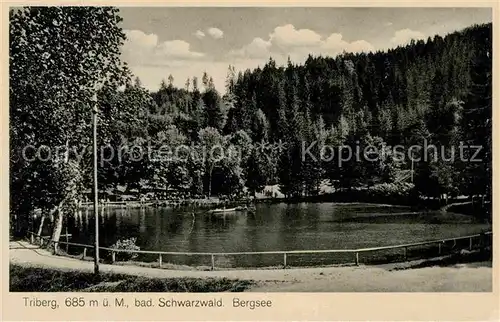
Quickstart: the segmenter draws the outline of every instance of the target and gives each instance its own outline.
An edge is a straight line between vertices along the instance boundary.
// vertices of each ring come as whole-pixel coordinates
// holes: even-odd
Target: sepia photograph
[[[157,292],[493,292],[492,130],[493,14],[492,7],[326,7],[12,6],[8,8],[9,156],[9,292]],[[145,299],[135,303],[135,307],[223,307],[221,297],[189,300],[168,296],[152,304]],[[21,304],[26,307],[79,306],[79,299],[58,303],[27,295]],[[232,307],[265,308],[271,301],[233,298]]]

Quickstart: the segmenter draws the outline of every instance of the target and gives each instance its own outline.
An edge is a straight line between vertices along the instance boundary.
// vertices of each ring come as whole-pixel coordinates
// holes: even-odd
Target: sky
[[[408,43],[412,39],[426,39],[435,35],[444,35],[473,25],[492,21],[492,13],[490,8],[303,8],[296,7],[286,8],[218,7],[124,7],[119,10],[123,19],[122,27],[128,37],[122,49],[122,59],[128,63],[134,75],[139,77],[144,87],[150,90],[157,90],[162,80],[167,80],[169,75],[173,76],[175,86],[183,87],[188,78],[197,77],[200,81],[204,72],[213,77],[215,86],[219,92],[224,93],[224,86],[229,64],[238,71],[265,65],[271,56],[278,64],[285,64],[289,56],[294,63],[303,63],[309,54],[315,55],[334,56],[343,52],[367,52],[392,48]]]

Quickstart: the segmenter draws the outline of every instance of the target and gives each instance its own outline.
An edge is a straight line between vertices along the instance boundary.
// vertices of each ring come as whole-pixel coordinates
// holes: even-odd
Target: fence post
[[[284,256],[283,261],[284,265],[283,266],[284,270],[287,266],[287,254],[285,253],[283,253]]]
[[[211,254],[211,270],[214,270],[215,268],[215,263],[214,254]]]
[[[111,251],[112,259],[112,263],[115,263],[115,259],[116,259],[115,255],[115,251]]]
[[[438,245],[438,254],[441,255],[442,249],[442,243],[444,242],[439,242]]]
[[[472,237],[470,237],[469,240],[470,241],[469,244],[469,250],[472,250],[472,246],[473,242],[472,241]]]
[[[407,247],[402,248],[404,249],[404,261],[407,261]]]
[[[162,255],[160,252],[159,257],[159,267],[163,266],[162,265]]]
[[[355,263],[358,267],[359,265],[359,252],[356,252],[355,255]]]
[[[88,248],[84,247],[83,252],[82,260],[85,259],[86,255],[87,249]]]
[[[32,233],[30,233],[30,243],[33,244],[34,244],[34,234]]]

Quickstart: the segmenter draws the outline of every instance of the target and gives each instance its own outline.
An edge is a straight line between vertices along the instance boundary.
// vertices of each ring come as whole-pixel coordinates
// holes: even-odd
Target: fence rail
[[[324,254],[333,253],[354,254],[352,263],[356,265],[360,265],[359,255],[363,253],[374,252],[385,250],[393,250],[404,249],[403,257],[406,262],[408,249],[414,247],[430,245],[438,245],[438,254],[441,255],[442,251],[442,246],[447,242],[453,241],[455,246],[458,241],[469,240],[468,249],[473,250],[473,239],[477,238],[481,238],[481,247],[484,247],[484,237],[492,235],[491,231],[479,234],[442,239],[427,241],[387,246],[352,249],[307,250],[273,251],[241,252],[181,252],[159,251],[137,250],[117,249],[106,247],[99,247],[99,250],[108,251],[111,255],[111,262],[115,263],[116,253],[146,254],[158,256],[158,263],[161,268],[163,260],[163,255],[205,256],[210,257],[211,261],[211,269],[215,270],[215,257],[246,255],[283,255],[283,268],[287,268],[287,255],[298,254]],[[94,249],[95,246],[86,244],[76,243],[65,241],[54,242],[50,237],[38,235],[32,232],[27,232],[30,236],[30,242],[35,245],[35,238],[39,239],[42,246],[43,246],[45,239],[49,245],[51,242],[54,246],[54,254],[57,253],[58,244],[83,248],[82,260],[86,257],[87,249]]]

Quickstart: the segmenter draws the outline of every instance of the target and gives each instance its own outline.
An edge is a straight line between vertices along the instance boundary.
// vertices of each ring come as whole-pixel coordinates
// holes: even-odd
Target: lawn
[[[98,277],[92,273],[76,271],[64,271],[52,269],[33,267],[27,267],[11,264],[10,267],[10,292],[76,292],[80,291],[85,292],[241,292],[253,285],[253,281],[222,278],[151,278],[121,274],[101,273]]]

